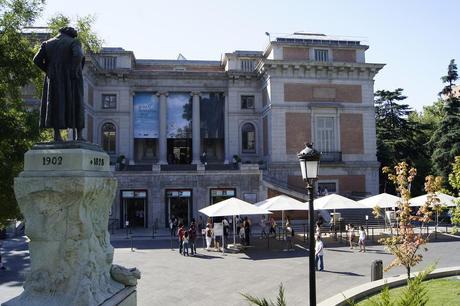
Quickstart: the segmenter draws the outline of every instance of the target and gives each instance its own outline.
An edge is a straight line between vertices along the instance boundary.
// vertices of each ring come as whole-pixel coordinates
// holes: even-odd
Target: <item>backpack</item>
[[[212,237],[211,230],[209,227],[207,230],[206,228],[206,236],[208,237]]]

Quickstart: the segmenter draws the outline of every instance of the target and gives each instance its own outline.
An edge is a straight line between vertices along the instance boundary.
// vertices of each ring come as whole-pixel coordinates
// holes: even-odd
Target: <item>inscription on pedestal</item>
[[[28,151],[25,155],[25,160],[24,171],[77,171],[81,170],[96,171],[110,171],[110,160],[108,155],[104,152],[95,151],[83,149],[50,149],[46,150],[34,150]]]

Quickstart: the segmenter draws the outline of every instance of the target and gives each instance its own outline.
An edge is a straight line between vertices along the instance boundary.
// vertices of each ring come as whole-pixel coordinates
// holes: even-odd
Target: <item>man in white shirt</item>
[[[319,271],[323,271],[324,270],[323,255],[323,250],[324,246],[320,236],[318,235],[316,235],[315,240],[316,238],[315,251],[315,258],[316,270],[318,270],[318,260],[320,263]]]

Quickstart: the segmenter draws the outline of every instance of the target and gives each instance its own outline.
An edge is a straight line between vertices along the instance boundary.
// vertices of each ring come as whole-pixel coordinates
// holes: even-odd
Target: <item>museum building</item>
[[[373,97],[374,77],[384,64],[365,63],[365,52],[369,47],[360,41],[315,34],[298,34],[271,39],[264,51],[238,51],[223,54],[221,61],[205,61],[187,60],[181,55],[175,60],[137,59],[133,52],[118,48],[103,48],[100,53],[87,55],[84,72],[85,80],[86,127],[84,132],[88,140],[101,145],[111,158],[113,171],[118,181],[118,192],[110,215],[118,227],[125,227],[127,221],[134,227],[166,226],[171,215],[179,217],[186,223],[199,215],[199,209],[234,196],[253,203],[282,193],[301,199],[306,199],[296,153],[303,149],[305,142],[313,142],[316,149],[322,152],[318,190],[354,197],[378,193],[378,164],[376,156],[376,136]]]

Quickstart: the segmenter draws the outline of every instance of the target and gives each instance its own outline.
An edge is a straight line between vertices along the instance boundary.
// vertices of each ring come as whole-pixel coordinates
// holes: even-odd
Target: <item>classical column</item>
[[[192,164],[199,164],[200,162],[201,149],[200,146],[201,141],[200,132],[200,92],[191,92],[192,97],[192,153],[193,159]]]
[[[168,93],[161,92],[157,94],[159,97],[159,126],[160,124],[159,131],[159,164],[167,164],[167,99]]]
[[[225,159],[224,164],[228,164],[232,161],[232,157],[230,156],[229,137],[229,101],[228,96],[226,93],[224,96],[224,143]]]

